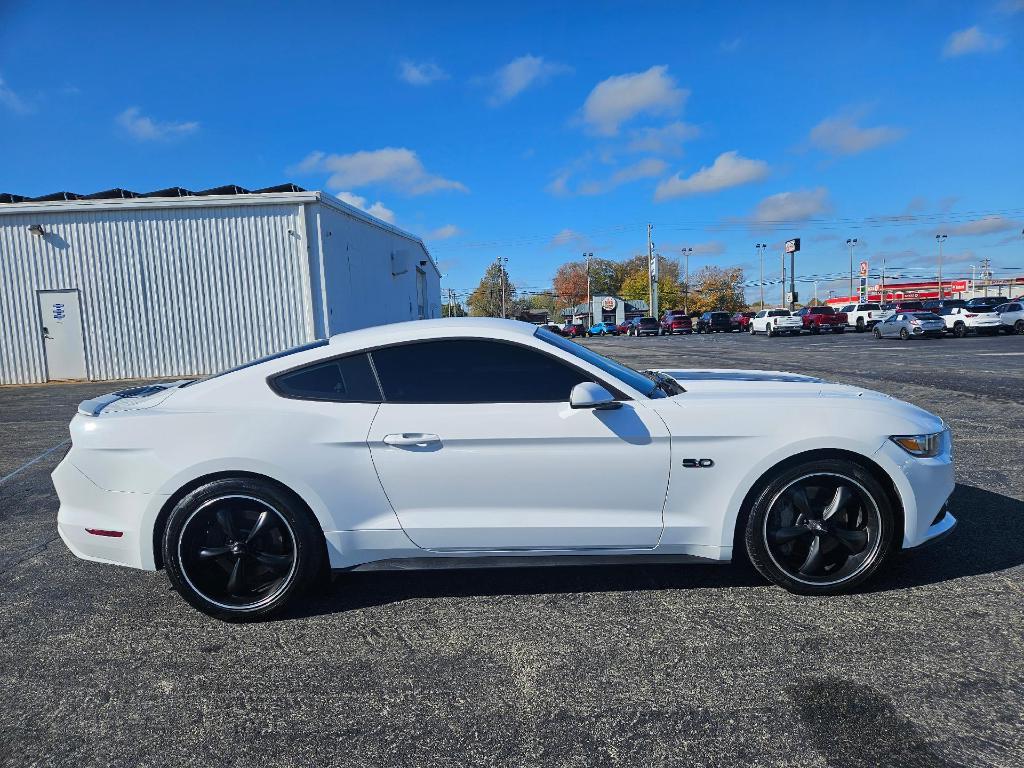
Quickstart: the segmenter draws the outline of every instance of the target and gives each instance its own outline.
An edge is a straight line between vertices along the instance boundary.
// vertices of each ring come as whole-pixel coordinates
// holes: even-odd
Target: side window
[[[318,362],[299,369],[280,374],[272,380],[271,386],[280,395],[287,398],[317,400],[337,402],[381,402],[381,396],[367,354],[363,353],[346,357]]]
[[[387,347],[372,352],[372,357],[386,401],[413,403],[562,402],[567,402],[573,386],[593,379],[571,366],[532,349],[516,344],[473,339],[431,341]]]

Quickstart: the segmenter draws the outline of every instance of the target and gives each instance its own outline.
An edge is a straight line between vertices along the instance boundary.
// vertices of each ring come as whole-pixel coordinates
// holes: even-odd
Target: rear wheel
[[[856,322],[856,332],[860,333],[865,331],[865,323],[863,318],[858,318]]]
[[[954,324],[953,333],[955,337],[960,338],[964,338],[967,334],[967,328],[965,324],[961,321]]]
[[[767,483],[755,502],[746,521],[744,539],[750,561],[764,577],[790,591],[803,594],[833,594],[845,591],[864,581],[880,568],[892,548],[895,518],[890,500],[878,481],[860,465],[846,460],[826,459],[806,463],[781,471]]]
[[[171,583],[187,602],[206,614],[229,621],[242,621],[262,619],[281,610],[315,580],[325,567],[323,538],[318,524],[306,507],[291,494],[269,482],[250,478],[215,480],[189,493],[172,510],[163,538],[163,557]]]
[[[906,328],[902,328],[900,331],[900,336],[901,340],[906,341],[908,340],[910,335]]]

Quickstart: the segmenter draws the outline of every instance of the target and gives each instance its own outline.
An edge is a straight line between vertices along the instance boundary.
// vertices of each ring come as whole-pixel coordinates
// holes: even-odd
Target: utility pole
[[[851,301],[854,300],[854,250],[858,242],[857,238],[846,239],[846,243],[849,247],[850,255],[849,290],[849,296]]]
[[[689,289],[688,266],[688,262],[690,255],[693,251],[692,247],[680,249],[684,256],[684,281],[683,285],[684,291],[684,312],[688,314],[688,299]]]
[[[765,307],[765,298],[764,261],[764,255],[768,244],[758,243],[754,245],[759,255],[760,273],[760,308],[762,311]]]
[[[987,297],[992,274],[990,266],[991,263],[989,258],[981,259],[981,276],[983,280],[985,288],[985,296]]]
[[[881,280],[881,288],[880,303],[884,304],[886,300],[885,297],[885,254],[884,251],[882,255]]]
[[[785,296],[786,290],[786,265],[785,261],[786,257],[786,253],[784,249],[781,256],[781,274],[780,297],[780,309],[786,306]]]
[[[936,234],[935,238],[938,244],[938,298],[943,299],[942,276],[943,254],[943,244],[947,238],[947,234]]]
[[[649,311],[653,317],[657,317],[656,296],[656,274],[657,270],[654,253],[654,246],[652,240],[652,224],[648,223],[647,228],[648,254],[648,271],[649,293]]]
[[[593,325],[592,318],[591,274],[591,260],[593,256],[592,252],[588,253],[584,253],[583,255],[586,261],[587,293],[587,322],[586,329]]]

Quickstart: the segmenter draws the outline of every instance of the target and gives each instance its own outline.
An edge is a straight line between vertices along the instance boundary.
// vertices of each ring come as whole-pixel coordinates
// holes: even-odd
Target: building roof
[[[40,202],[109,199],[145,198],[156,197],[180,197],[274,193],[283,192],[302,192],[307,191],[291,182],[255,190],[250,190],[234,185],[225,185],[195,192],[182,187],[173,187],[147,192],[139,192],[117,188],[86,194],[64,191],[33,197],[10,193],[0,193],[0,204],[10,204],[26,202]]]

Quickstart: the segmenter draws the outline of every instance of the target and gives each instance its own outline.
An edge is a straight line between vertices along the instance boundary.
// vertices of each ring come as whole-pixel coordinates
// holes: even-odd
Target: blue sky
[[[935,265],[935,232],[947,232],[947,274],[970,274],[968,266],[988,257],[997,272],[1024,268],[1024,106],[1024,2],[788,3],[523,3],[513,6],[467,3],[345,5],[321,3],[16,3],[0,0],[0,191],[36,195],[62,190],[89,192],[117,186],[144,191],[174,185],[198,189],[230,183],[253,189],[286,181],[331,192],[424,237],[445,273],[444,287],[470,290],[495,256],[508,257],[511,278],[524,289],[548,286],[555,267],[587,250],[614,259],[644,251],[647,221],[659,251],[670,259],[692,246],[691,271],[704,264],[741,265],[757,280],[754,242],[768,242],[773,277],[783,239],[802,237],[798,274],[827,276],[850,268],[845,239],[858,237],[857,257],[923,276]],[[846,283],[821,279],[820,294]]]

